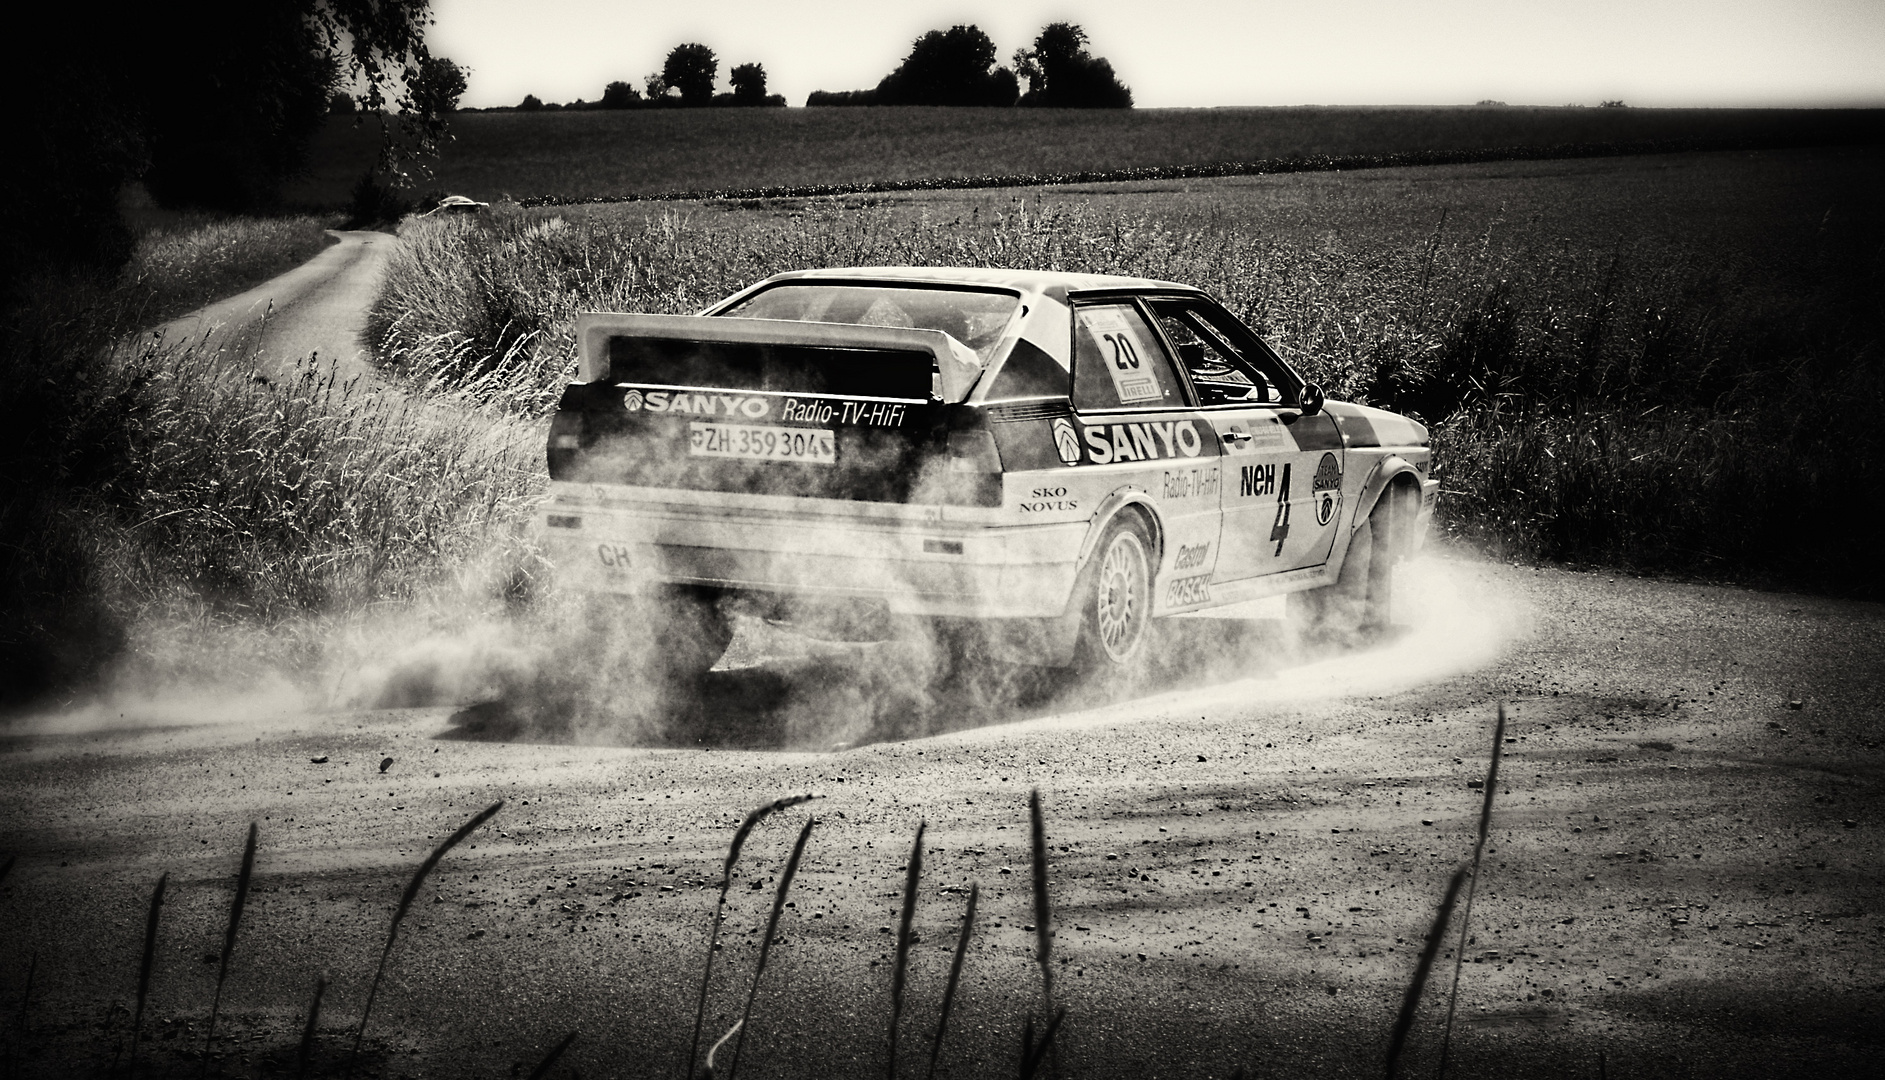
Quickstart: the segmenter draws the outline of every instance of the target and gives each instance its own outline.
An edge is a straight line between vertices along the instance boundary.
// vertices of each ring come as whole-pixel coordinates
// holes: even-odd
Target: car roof
[[[994,286],[1063,299],[1071,292],[1119,289],[1142,289],[1198,291],[1195,287],[1173,282],[1147,278],[1086,273],[967,267],[860,266],[791,271],[768,278],[766,283],[810,279],[891,280],[925,284]]]

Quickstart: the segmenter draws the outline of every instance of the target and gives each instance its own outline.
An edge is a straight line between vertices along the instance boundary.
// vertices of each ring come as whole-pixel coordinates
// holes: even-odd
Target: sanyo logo
[[[644,410],[659,413],[685,413],[699,415],[743,416],[754,419],[765,417],[770,409],[770,402],[764,398],[732,395],[670,391],[646,391],[630,390],[624,397],[624,408],[628,411]]]
[[[1182,420],[1174,422],[1125,423],[1087,426],[1082,430],[1088,460],[1096,464],[1166,458],[1199,456],[1203,448],[1201,439],[1194,422]]]

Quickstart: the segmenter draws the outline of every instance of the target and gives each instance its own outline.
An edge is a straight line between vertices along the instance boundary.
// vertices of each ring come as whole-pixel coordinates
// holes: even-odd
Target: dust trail
[[[1180,710],[1202,712],[1273,704],[1392,694],[1485,666],[1498,658],[1510,644],[1529,634],[1534,619],[1522,601],[1489,577],[1486,566],[1458,558],[1424,557],[1407,564],[1396,577],[1395,632],[1385,643],[1275,664],[1264,674],[1218,682],[1208,686],[1135,698],[1093,708],[942,736],[953,741],[983,741],[1043,730],[1075,730],[1161,716]],[[1208,613],[1272,623],[1277,633],[1270,639],[1290,648],[1288,633],[1281,623],[1284,605],[1281,597]],[[1228,647],[1224,653],[1206,658],[1201,667],[1210,672],[1238,659]]]

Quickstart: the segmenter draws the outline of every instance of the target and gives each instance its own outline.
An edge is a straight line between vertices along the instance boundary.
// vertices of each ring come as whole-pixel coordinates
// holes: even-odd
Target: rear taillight
[[[1002,466],[998,448],[992,433],[986,426],[986,414],[979,408],[968,406],[952,407],[945,421],[948,428],[939,469],[932,467],[914,492],[915,501],[970,506],[999,506],[1002,498]]]
[[[560,410],[553,416],[549,433],[547,450],[548,466],[552,478],[561,478],[564,471],[572,462],[581,449],[585,426],[582,414],[574,410]]]
[[[1001,473],[1001,464],[998,449],[992,433],[985,429],[950,432],[948,436],[948,453],[949,471],[957,473]]]

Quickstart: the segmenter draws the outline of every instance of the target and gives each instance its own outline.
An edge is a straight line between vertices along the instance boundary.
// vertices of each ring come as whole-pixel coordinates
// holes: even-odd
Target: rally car
[[[680,676],[706,672],[729,644],[735,610],[854,627],[874,614],[977,635],[998,656],[1052,666],[1130,670],[1146,650],[1148,621],[1288,593],[1307,620],[1361,627],[1386,621],[1393,566],[1422,543],[1437,492],[1426,428],[1392,412],[1329,400],[1206,293],[1178,283],[1125,277],[993,269],[870,267],[791,272],[765,279],[694,316],[588,313],[577,318],[579,380],[565,389],[550,429],[542,536],[563,588],[631,598],[654,624],[664,662]]]

